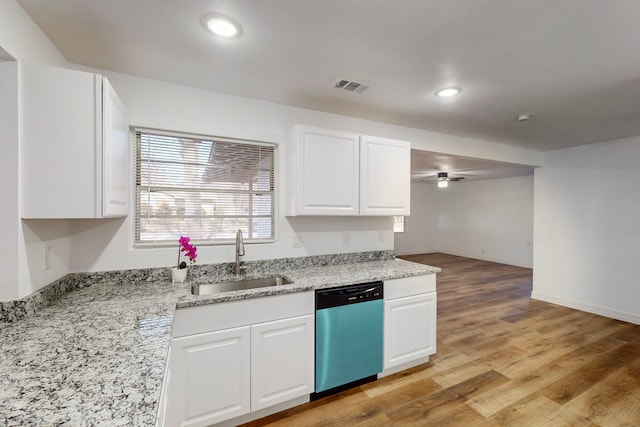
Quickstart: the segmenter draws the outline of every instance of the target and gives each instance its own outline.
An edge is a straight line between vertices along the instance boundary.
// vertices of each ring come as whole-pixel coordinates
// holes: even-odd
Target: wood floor
[[[247,426],[589,426],[640,426],[640,326],[630,324],[530,299],[532,283],[532,270],[441,254],[429,254],[403,257],[409,260],[441,267],[443,271],[437,278],[438,304],[437,351],[428,364],[253,422]]]

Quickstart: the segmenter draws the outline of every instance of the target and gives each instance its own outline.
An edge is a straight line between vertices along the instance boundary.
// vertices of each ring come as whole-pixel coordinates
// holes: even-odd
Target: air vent
[[[347,79],[340,78],[334,83],[334,87],[343,90],[350,92],[357,93],[361,93],[367,90],[371,86],[365,83]]]

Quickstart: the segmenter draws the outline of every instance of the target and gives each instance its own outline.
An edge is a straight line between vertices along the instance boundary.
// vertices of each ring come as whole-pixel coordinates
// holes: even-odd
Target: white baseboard
[[[531,297],[533,299],[548,302],[567,307],[606,317],[631,323],[640,325],[640,315],[633,314],[604,307],[597,306],[560,297],[533,291]]]
[[[426,254],[435,253],[439,253],[440,251],[439,251],[435,249],[431,250],[413,251],[395,251],[396,255],[401,256],[419,255]]]
[[[481,257],[474,255],[462,253],[448,251],[444,251],[440,250],[441,251],[433,251],[435,252],[474,259],[503,264],[519,267],[527,268],[532,269],[533,267],[533,263],[523,263],[516,261],[497,258],[487,257]]]

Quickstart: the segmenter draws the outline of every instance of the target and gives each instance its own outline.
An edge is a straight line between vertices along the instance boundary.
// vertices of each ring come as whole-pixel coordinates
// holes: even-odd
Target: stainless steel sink
[[[294,283],[289,279],[280,275],[276,275],[274,276],[260,278],[236,280],[224,282],[208,284],[197,284],[192,286],[191,291],[193,295],[206,295],[232,291],[244,290],[267,287],[279,286]]]

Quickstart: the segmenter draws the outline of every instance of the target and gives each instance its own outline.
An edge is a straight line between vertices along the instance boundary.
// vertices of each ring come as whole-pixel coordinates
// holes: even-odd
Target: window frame
[[[393,228],[394,234],[405,233],[406,231],[406,215],[394,215],[393,218]],[[396,231],[396,224],[402,224],[402,230],[400,231]],[[401,217],[403,221],[400,221],[396,222],[396,217]]]
[[[136,126],[132,126],[131,129],[133,166],[130,170],[132,174],[132,211],[131,232],[133,249],[176,247],[177,243],[177,237],[174,242],[169,240],[139,241],[138,231],[139,227],[138,213],[140,209],[138,205],[139,199],[139,187],[137,182],[139,149],[137,133],[151,133],[169,137],[208,140],[265,146],[273,148],[273,164],[272,226],[272,238],[255,239],[244,236],[244,244],[272,244],[277,242],[278,228],[279,194],[280,190],[279,179],[279,168],[280,144],[276,142],[263,141],[229,137],[224,137],[186,132],[173,131]],[[222,246],[235,244],[235,233],[234,237],[215,239],[192,239],[192,243],[201,246]],[[189,231],[185,231],[185,235],[189,236]],[[250,212],[249,221],[253,218]]]

